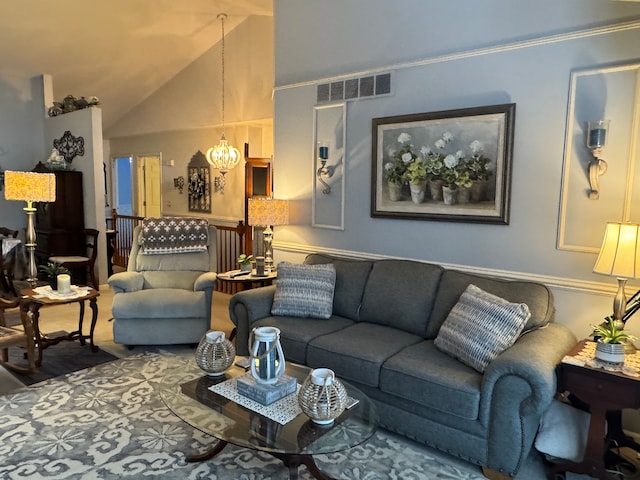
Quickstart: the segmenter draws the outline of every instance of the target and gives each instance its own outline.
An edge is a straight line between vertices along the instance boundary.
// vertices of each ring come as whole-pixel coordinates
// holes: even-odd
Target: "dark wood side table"
[[[252,272],[248,274],[233,276],[241,272],[238,270],[228,271],[217,275],[217,279],[223,282],[228,282],[237,285],[237,291],[241,291],[249,289],[271,285],[277,278],[277,271],[273,271],[263,276],[257,276]]]
[[[217,280],[224,282],[228,282],[236,285],[236,291],[238,292],[249,289],[271,285],[277,278],[277,271],[273,271],[263,276],[257,276],[252,273],[248,273],[243,275],[234,276],[239,270],[232,271],[221,273],[217,275]],[[233,341],[237,333],[237,329],[234,327],[229,336],[229,340]]]
[[[621,409],[640,407],[640,377],[634,377],[618,371],[610,371],[585,365],[567,363],[567,357],[575,357],[581,352],[593,349],[593,342],[584,339],[573,349],[558,367],[558,391],[568,391],[587,404],[591,415],[587,443],[583,460],[579,463],[563,463],[554,466],[548,476],[548,480],[553,480],[557,472],[571,472],[585,474],[602,480],[615,478],[606,472],[604,457],[610,441],[615,440],[618,445],[631,447],[637,449],[639,446],[629,438],[625,436],[621,426]]]
[[[21,291],[20,305],[21,311],[21,316],[25,316],[30,317],[34,332],[35,343],[38,353],[36,361],[36,366],[42,366],[43,350],[64,340],[72,341],[78,339],[81,345],[85,345],[85,340],[89,340],[92,351],[98,351],[98,349],[94,344],[93,337],[98,314],[97,297],[101,294],[94,289],[89,287],[81,287],[87,289],[87,295],[65,298],[50,298],[40,295],[35,289],[25,289]],[[51,337],[41,333],[39,325],[39,312],[41,307],[50,307],[62,305],[71,303],[78,303],[80,307],[78,326],[78,330],[71,332],[66,335]],[[89,305],[92,311],[92,318],[89,333],[88,335],[83,334],[83,324],[86,301],[89,301]]]

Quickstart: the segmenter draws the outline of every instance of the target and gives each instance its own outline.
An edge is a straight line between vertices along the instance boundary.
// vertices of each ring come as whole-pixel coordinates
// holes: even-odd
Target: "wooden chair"
[[[0,227],[0,236],[10,237],[13,238],[17,238],[17,236],[19,232],[18,230],[12,230],[5,227]]]
[[[13,268],[5,260],[4,255],[0,254],[0,287],[4,292],[17,297],[17,291],[13,282]],[[17,238],[19,231],[10,229],[5,227],[0,227],[0,237]]]
[[[4,316],[4,310],[11,308],[19,307],[19,298],[9,299],[11,300],[0,297],[0,364],[6,368],[22,373],[29,373],[35,371],[36,367],[35,348],[35,337],[32,320],[28,314],[21,315],[23,330],[12,327],[7,327]],[[27,366],[19,365],[8,361],[8,347],[21,346],[25,348],[28,362]]]
[[[94,289],[99,290],[99,283],[96,278],[95,273],[95,263],[97,256],[97,240],[99,233],[99,231],[95,229],[86,229],[84,230],[86,241],[87,256],[62,256],[56,255],[49,257],[49,261],[61,264],[70,270],[74,271],[82,269],[86,270],[88,269],[91,285]]]

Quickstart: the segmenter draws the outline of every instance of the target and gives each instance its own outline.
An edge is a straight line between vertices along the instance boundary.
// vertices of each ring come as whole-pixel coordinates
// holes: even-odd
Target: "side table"
[[[271,285],[277,278],[277,271],[275,270],[262,276],[258,276],[254,274],[254,271],[240,275],[236,275],[237,273],[241,273],[239,269],[218,274],[217,279],[223,282],[228,282],[236,286],[236,291],[238,292],[249,289]],[[229,340],[233,341],[237,333],[237,329],[234,327],[229,336]]]
[[[237,291],[241,291],[253,288],[271,285],[277,278],[277,271],[273,271],[262,276],[255,275],[255,270],[251,272],[245,273],[237,270],[217,274],[217,279],[223,282],[228,282],[237,286]],[[236,275],[240,273],[244,273],[245,274]]]
[[[566,356],[558,367],[558,391],[569,391],[588,405],[591,416],[586,447],[583,460],[579,463],[563,463],[554,466],[548,476],[549,480],[554,479],[557,472],[572,472],[584,474],[603,480],[615,478],[607,473],[604,459],[609,441],[614,440],[621,446],[630,446],[637,449],[638,445],[629,438],[624,435],[621,424],[621,408],[638,408],[640,404],[640,372],[625,364],[626,372],[606,370],[591,362],[584,363],[580,360],[586,358],[585,353],[595,349],[593,342],[583,340]]]
[[[101,294],[94,289],[89,287],[81,287],[86,288],[87,294],[80,296],[76,296],[68,298],[50,298],[41,294],[32,288],[22,290],[20,301],[21,316],[29,318],[30,317],[34,335],[35,343],[38,353],[36,361],[36,366],[41,366],[43,354],[43,350],[64,340],[72,341],[78,339],[81,345],[85,345],[85,341],[89,339],[91,350],[95,352],[99,350],[94,344],[93,337],[98,314],[97,297]],[[50,307],[62,305],[71,303],[79,303],[80,310],[78,324],[78,330],[71,332],[66,335],[51,337],[41,333],[39,323],[39,313],[41,307]],[[86,301],[89,301],[89,305],[92,311],[92,316],[89,335],[83,334],[83,325]],[[26,319],[22,319],[24,324]]]

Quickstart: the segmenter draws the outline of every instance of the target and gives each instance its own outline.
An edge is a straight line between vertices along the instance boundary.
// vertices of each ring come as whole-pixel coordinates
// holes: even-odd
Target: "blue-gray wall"
[[[592,324],[610,313],[614,279],[592,274],[596,254],[556,249],[571,72],[580,69],[637,62],[640,55],[640,4],[597,0],[571,0],[530,2],[523,0],[456,0],[444,2],[411,0],[327,0],[322,2],[275,0],[276,77],[275,108],[275,196],[293,199],[293,225],[276,228],[277,259],[300,259],[307,251],[322,250],[336,253],[417,258],[517,278],[534,278],[554,287],[559,319],[584,337]],[[378,117],[498,104],[517,103],[516,111],[510,222],[508,226],[426,221],[370,218],[371,160],[371,120]],[[391,96],[348,102],[346,116],[345,231],[311,227],[313,163],[313,117],[317,83],[380,71],[392,71],[393,92]]]

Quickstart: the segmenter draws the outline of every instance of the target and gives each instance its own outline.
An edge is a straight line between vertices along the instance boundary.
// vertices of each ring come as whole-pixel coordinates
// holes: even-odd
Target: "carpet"
[[[83,346],[77,341],[62,341],[59,343],[51,346],[43,351],[43,359],[42,366],[38,368],[35,372],[28,374],[23,374],[8,370],[12,375],[26,385],[30,385],[46,380],[80,370],[115,360],[118,358],[107,352],[100,350],[93,352],[88,343]],[[25,366],[27,362],[24,358],[25,350],[20,348],[9,348],[9,360],[14,363]]]
[[[183,357],[167,353],[144,352],[40,383],[0,398],[0,478],[9,480],[60,479],[95,480],[159,478],[166,479],[269,480],[288,479],[288,471],[280,461],[270,455],[228,445],[214,460],[198,463],[186,463],[184,452],[205,451],[215,440],[184,423],[167,409],[155,389],[169,364],[193,361],[192,356]],[[483,480],[478,468],[420,445],[402,437],[380,430],[366,443],[347,451],[315,457],[319,467],[331,476],[346,480]],[[312,480],[310,474],[302,466],[299,479]]]

